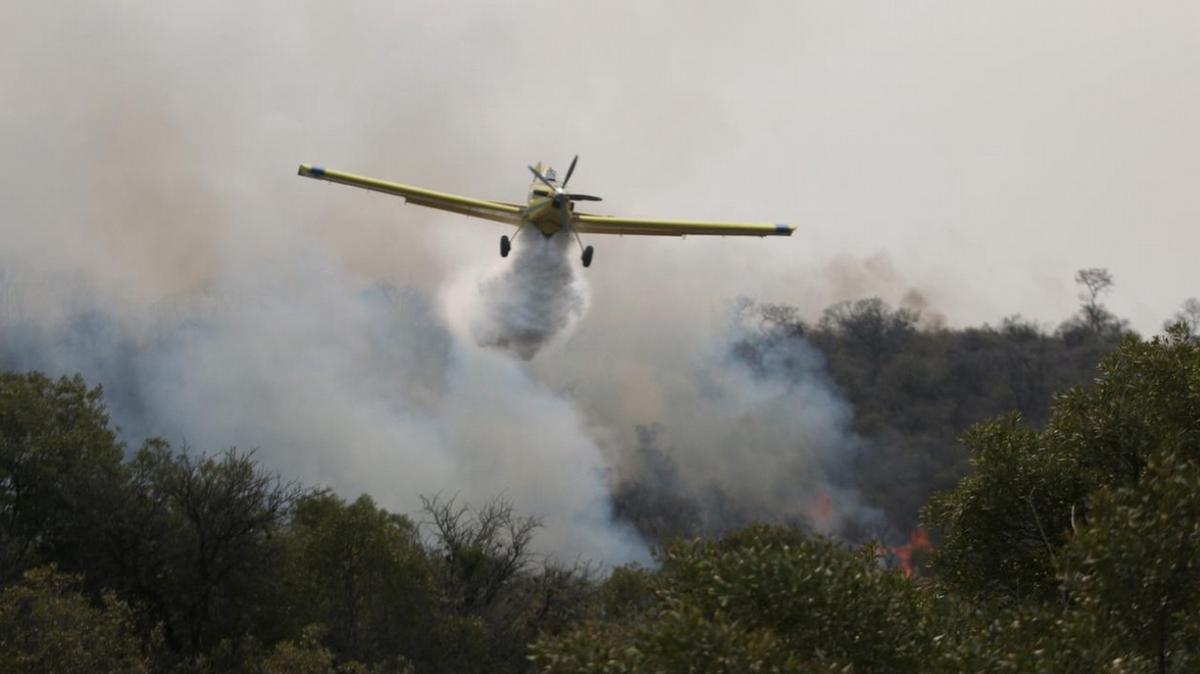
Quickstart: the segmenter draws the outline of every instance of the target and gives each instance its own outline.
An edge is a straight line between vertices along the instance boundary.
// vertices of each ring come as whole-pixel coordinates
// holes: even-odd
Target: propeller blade
[[[600,201],[603,199],[601,197],[592,195],[584,194],[570,194],[569,197],[572,201]]]
[[[564,231],[569,231],[571,223],[571,214],[569,208],[563,208],[561,209],[563,216],[563,226]]]
[[[542,182],[553,190],[557,190],[557,188],[545,177],[536,169],[532,166],[528,166],[529,170]]]
[[[565,177],[562,183],[562,187],[565,189],[575,169],[579,156],[575,155],[569,167]]]

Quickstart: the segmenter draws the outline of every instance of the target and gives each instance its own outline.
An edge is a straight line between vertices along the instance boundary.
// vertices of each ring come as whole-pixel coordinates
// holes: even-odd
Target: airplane
[[[534,176],[524,204],[486,200],[450,194],[413,186],[385,181],[306,164],[299,165],[298,175],[403,197],[408,203],[505,223],[517,227],[511,238],[506,234],[500,238],[500,255],[507,258],[517,234],[526,227],[534,227],[548,238],[560,231],[574,236],[582,251],[581,261],[584,267],[589,267],[593,257],[593,246],[583,246],[580,234],[654,235],[661,236],[713,235],[728,236],[790,236],[796,227],[786,224],[752,223],[633,218],[575,212],[575,201],[601,201],[600,197],[566,191],[579,158],[576,154],[560,184],[554,169],[541,163],[528,167]]]

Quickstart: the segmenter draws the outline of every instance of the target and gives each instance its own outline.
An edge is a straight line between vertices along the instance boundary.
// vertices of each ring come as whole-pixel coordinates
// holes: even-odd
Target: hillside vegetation
[[[757,330],[729,349],[751,366],[777,341],[804,339],[826,355],[830,379],[855,406],[855,432],[871,441],[856,470],[861,487],[898,530],[924,523],[936,547],[917,576],[902,573],[872,536],[831,538],[815,534],[802,524],[752,523],[724,532],[671,531],[665,523],[686,521],[687,499],[643,486],[640,501],[626,501],[622,514],[662,541],[653,568],[550,564],[530,553],[540,523],[501,500],[472,504],[428,497],[418,518],[387,512],[366,495],[353,500],[285,480],[237,449],[210,455],[151,439],[132,452],[122,445],[108,418],[101,389],[74,377],[0,373],[0,672],[527,672],[963,671],[1184,672],[1200,669],[1200,347],[1186,312],[1165,337],[1142,341],[1100,307],[1093,296],[1078,316],[1050,335],[1020,320],[978,329],[920,328],[917,315],[870,300],[835,306],[816,326],[803,323],[787,307],[756,307]],[[679,514],[654,512],[654,503],[673,503]]]

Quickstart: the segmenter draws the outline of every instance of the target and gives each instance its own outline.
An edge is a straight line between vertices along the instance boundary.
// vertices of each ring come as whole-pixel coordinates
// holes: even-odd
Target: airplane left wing
[[[408,203],[496,221],[513,225],[521,225],[523,209],[515,204],[465,197],[357,175],[310,165],[301,164],[298,171],[298,175],[342,184],[401,197]]]
[[[634,235],[679,236],[696,235],[745,236],[790,236],[795,230],[794,226],[785,224],[728,222],[722,221],[699,221],[631,218],[578,213],[573,217],[575,230],[580,233]]]

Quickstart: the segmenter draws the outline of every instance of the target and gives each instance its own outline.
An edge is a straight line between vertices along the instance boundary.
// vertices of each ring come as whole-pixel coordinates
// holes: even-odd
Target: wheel
[[[592,246],[588,245],[584,250],[582,256],[582,263],[585,268],[590,266],[593,256],[594,251]]]
[[[500,251],[501,257],[507,257],[511,249],[511,244],[508,236],[501,236],[500,243]]]

